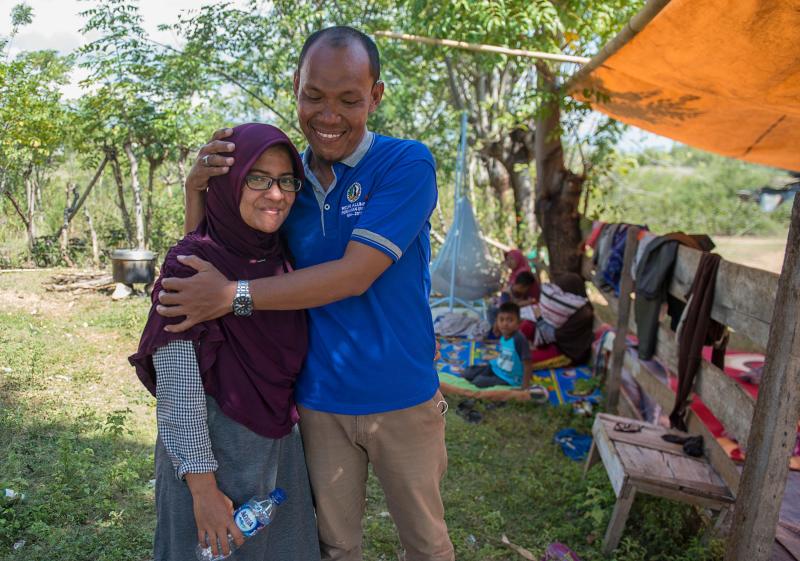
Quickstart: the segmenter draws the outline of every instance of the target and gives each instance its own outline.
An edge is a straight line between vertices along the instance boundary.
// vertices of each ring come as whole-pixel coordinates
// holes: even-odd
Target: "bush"
[[[35,239],[32,254],[33,261],[37,267],[52,267],[66,264],[62,258],[61,252],[60,239],[55,236],[43,236]],[[67,250],[69,257],[73,263],[80,263],[91,257],[91,250],[90,245],[85,239],[79,238],[69,238],[68,243]]]
[[[667,152],[646,151],[638,157],[638,165],[628,172],[616,174],[613,181],[603,186],[603,194],[591,202],[592,214],[606,221],[623,221],[648,226],[653,232],[664,233],[679,230],[687,232],[737,236],[745,235],[781,236],[789,226],[789,204],[770,214],[764,213],[755,203],[741,201],[737,195],[740,190],[755,190],[782,176],[780,171],[718,156],[682,146]]]

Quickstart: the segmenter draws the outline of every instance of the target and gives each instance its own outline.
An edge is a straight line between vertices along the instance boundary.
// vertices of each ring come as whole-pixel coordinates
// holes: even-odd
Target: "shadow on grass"
[[[124,364],[124,349],[133,346],[132,332],[141,320],[141,306],[101,306],[70,310],[62,303],[39,314],[10,309],[0,311],[0,485],[26,495],[25,501],[10,504],[0,499],[0,560],[120,561],[149,559],[154,521],[153,496],[153,444],[152,401]]]
[[[98,560],[116,561],[149,559],[154,522],[153,509],[153,447],[129,436],[125,412],[114,412],[103,418],[87,409],[74,415],[60,414],[56,420],[37,420],[41,412],[17,405],[0,410],[0,447],[4,452],[0,458],[0,485],[25,494],[25,501],[5,502],[0,509],[0,559],[93,561]],[[21,541],[25,544],[15,551],[13,546]]]
[[[123,348],[133,349],[147,308],[140,302],[117,306],[87,300],[76,313],[49,318],[0,311],[0,370],[0,397],[0,485],[27,494],[26,502],[0,507],[0,561],[124,561],[149,559],[154,521],[152,476],[152,402],[123,362]],[[569,426],[588,433],[592,420],[573,416],[570,410],[516,403],[493,409],[479,403],[484,422],[472,426],[454,414],[459,398],[451,398],[447,426],[449,469],[442,486],[447,521],[459,561],[518,560],[519,556],[499,543],[502,534],[539,556],[550,541],[561,541],[576,550],[584,561],[611,559],[618,561],[714,561],[721,558],[718,546],[706,547],[699,542],[705,530],[692,507],[644,496],[636,500],[620,549],[609,559],[598,553],[615,498],[602,467],[596,466],[585,481],[581,479],[581,465],[567,460],[552,442],[554,432]],[[396,561],[399,543],[377,479],[370,477],[365,522],[364,559]],[[16,552],[11,548],[23,539],[26,544]]]

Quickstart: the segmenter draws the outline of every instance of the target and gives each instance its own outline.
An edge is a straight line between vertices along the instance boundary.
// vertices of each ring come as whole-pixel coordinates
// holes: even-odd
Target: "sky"
[[[24,0],[33,10],[33,24],[22,27],[12,42],[10,52],[12,57],[22,50],[53,49],[65,54],[92,41],[96,36],[80,34],[85,21],[79,13],[95,5],[95,1],[63,0]],[[170,45],[177,45],[177,39],[171,32],[164,32],[157,29],[160,24],[175,22],[179,14],[214,2],[211,1],[185,0],[140,0],[140,12],[144,19],[143,27],[152,39],[158,42]],[[10,13],[12,9],[21,0],[0,0],[0,36],[7,37],[11,30]],[[86,75],[85,69],[77,69],[73,72],[72,83],[63,90],[65,96],[69,98],[77,98],[81,92],[78,84]]]
[[[93,5],[94,1],[66,0],[24,0],[33,10],[33,23],[22,28],[11,44],[10,52],[11,58],[22,50],[54,49],[65,54],[93,40],[91,35],[82,35],[80,31],[84,24],[84,20],[79,14]],[[214,3],[213,0],[139,0],[140,11],[144,19],[143,26],[153,40],[165,44],[176,46],[178,42],[176,37],[170,32],[158,31],[159,24],[175,22],[179,14],[191,10],[197,10],[201,6]],[[630,127],[621,140],[620,148],[627,152],[637,152],[649,147],[668,148],[674,145],[673,141]],[[7,37],[11,31],[10,11],[20,0],[0,0],[0,36]],[[82,94],[78,84],[86,75],[84,69],[76,69],[72,76],[72,83],[65,87],[63,92],[66,97],[74,99]],[[234,3],[244,3],[240,0]]]

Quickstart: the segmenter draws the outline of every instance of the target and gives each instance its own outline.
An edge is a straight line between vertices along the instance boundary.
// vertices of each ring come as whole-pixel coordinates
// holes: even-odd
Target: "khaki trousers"
[[[444,437],[446,404],[438,391],[433,398],[415,407],[370,415],[344,415],[321,412],[299,407],[301,432],[303,437],[309,474],[316,507],[322,561],[362,561],[362,521],[366,504],[366,482],[370,463],[383,488],[390,514],[397,528],[407,561],[454,561],[454,550],[448,535],[439,485],[448,465]]]

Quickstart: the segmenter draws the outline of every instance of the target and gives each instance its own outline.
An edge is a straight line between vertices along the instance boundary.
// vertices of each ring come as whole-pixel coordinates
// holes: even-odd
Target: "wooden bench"
[[[601,459],[618,498],[604,540],[604,553],[617,547],[636,493],[641,492],[706,507],[721,514],[718,524],[736,507],[730,544],[728,561],[764,559],[766,539],[773,540],[780,504],[763,504],[763,495],[782,496],[788,458],[786,444],[776,447],[777,442],[793,443],[794,427],[800,412],[797,396],[798,388],[788,381],[799,374],[791,365],[800,343],[800,329],[792,330],[798,314],[786,319],[786,310],[796,310],[797,293],[786,287],[799,285],[800,254],[792,244],[800,245],[800,203],[795,205],[793,226],[782,277],[768,272],[724,261],[720,262],[711,317],[754,343],[768,357],[760,389],[763,399],[758,404],[742,387],[709,362],[703,361],[698,371],[693,390],[721,422],[729,435],[748,447],[745,482],[739,470],[697,415],[689,409],[687,420],[690,435],[704,436],[704,458],[694,459],[683,455],[682,447],[662,441],[661,435],[670,431],[635,419],[599,413],[593,427],[594,442],[585,470]],[[626,333],[637,333],[630,303],[634,285],[630,272],[637,245],[635,228],[630,228],[627,239],[619,298],[603,293],[615,318],[616,332],[606,384],[607,410],[634,414],[633,405],[620,390],[621,373],[624,366],[640,387],[666,411],[671,411],[676,396],[658,373],[626,348]],[[686,247],[679,248],[669,293],[684,301],[702,253]],[[674,333],[663,323],[658,330],[656,357],[669,371],[677,372],[678,351]],[[641,424],[642,433],[625,433],[613,430],[617,422]],[[591,260],[584,258],[583,273],[588,280],[594,279]],[[759,534],[757,549],[749,545],[741,533]],[[745,513],[759,512],[755,519]]]
[[[608,414],[601,413],[596,416],[593,427],[593,442],[585,467],[585,472],[601,458],[606,469],[617,499],[605,536],[603,550],[607,554],[617,547],[623,531],[636,494],[640,492],[690,503],[724,513],[736,500],[728,486],[706,458],[694,458],[685,454],[681,445],[664,441],[661,437],[665,434],[682,434],[659,426]],[[641,427],[641,432],[624,432],[614,429],[619,423]]]

